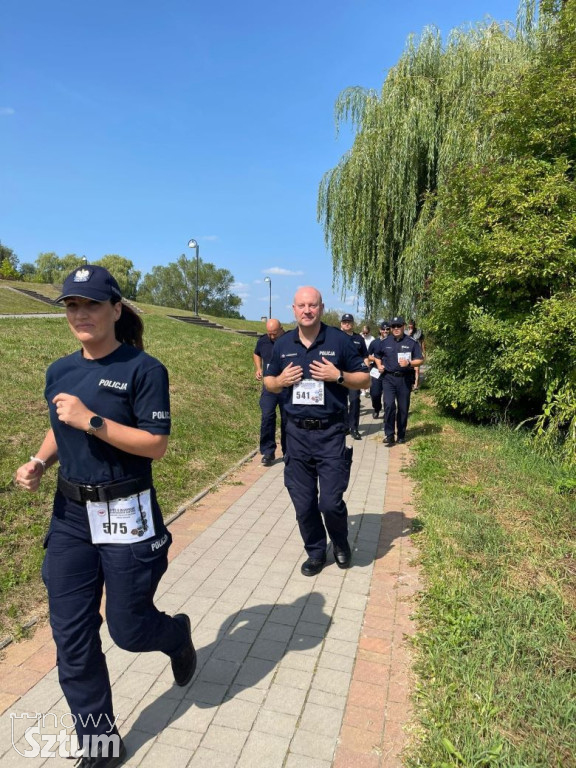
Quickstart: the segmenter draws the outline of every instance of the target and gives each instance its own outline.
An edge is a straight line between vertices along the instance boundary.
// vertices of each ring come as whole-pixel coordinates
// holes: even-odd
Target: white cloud
[[[295,276],[302,275],[305,273],[302,271],[293,271],[279,267],[272,267],[262,271],[263,274],[267,274],[283,276]]]
[[[231,290],[236,291],[245,291],[249,289],[251,285],[241,282],[236,282],[231,285]]]
[[[11,116],[15,114],[15,110],[13,108],[9,107],[0,107],[0,116]]]
[[[258,300],[262,302],[267,302],[269,301],[269,297],[268,296],[266,297],[260,297]],[[272,300],[276,300],[280,298],[280,296],[278,295],[272,294],[271,298]]]
[[[241,292],[242,293],[236,293],[237,296],[242,299],[246,299],[250,297],[250,294]]]

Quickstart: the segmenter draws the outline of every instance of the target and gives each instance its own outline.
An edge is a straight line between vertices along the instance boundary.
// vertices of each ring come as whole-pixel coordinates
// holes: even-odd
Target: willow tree
[[[453,166],[464,158],[475,164],[484,155],[495,126],[476,119],[488,93],[494,93],[520,75],[527,63],[532,45],[533,1],[522,2],[516,26],[488,21],[452,31],[444,45],[439,29],[426,28],[419,39],[411,37],[399,62],[389,71],[380,92],[354,87],[342,91],[335,106],[337,128],[348,119],[356,129],[355,142],[336,167],[325,174],[319,189],[318,218],[323,223],[326,243],[333,256],[334,282],[344,290],[353,289],[364,298],[368,313],[386,303],[392,311],[410,311],[425,281],[434,245],[433,221],[437,198]]]

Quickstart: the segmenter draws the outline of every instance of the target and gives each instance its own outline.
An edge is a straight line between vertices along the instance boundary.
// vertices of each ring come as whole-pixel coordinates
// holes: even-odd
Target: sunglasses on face
[[[399,329],[403,327],[400,325],[394,324],[396,325],[391,325],[391,329]]]

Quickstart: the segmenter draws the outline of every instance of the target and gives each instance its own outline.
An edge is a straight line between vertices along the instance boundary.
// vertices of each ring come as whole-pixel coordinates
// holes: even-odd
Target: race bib
[[[155,532],[150,495],[150,489],[123,499],[117,499],[107,502],[86,502],[92,540],[93,544],[104,544],[108,543],[121,544],[142,541],[155,536]]]
[[[324,382],[311,379],[304,379],[293,385],[292,403],[296,405],[324,405]]]
[[[398,363],[402,360],[406,360],[406,361],[410,362],[411,358],[411,353],[409,352],[402,352],[398,353]]]
[[[375,367],[374,367],[370,369],[370,376],[373,378],[377,380],[380,378],[381,374],[379,370]]]

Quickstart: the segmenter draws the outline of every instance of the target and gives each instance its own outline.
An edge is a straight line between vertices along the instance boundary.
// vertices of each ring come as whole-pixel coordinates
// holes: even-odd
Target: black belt
[[[307,430],[323,430],[335,424],[339,423],[343,424],[344,422],[342,415],[335,415],[335,416],[316,419],[310,418],[299,419],[297,418],[291,418],[290,420],[296,427]]]
[[[407,376],[409,372],[413,370],[411,367],[407,372],[401,371],[395,371],[393,372],[387,371],[383,372],[387,375],[390,375],[396,377],[402,377]]]
[[[144,476],[120,482],[102,485],[79,484],[68,481],[59,472],[58,479],[58,488],[65,496],[74,501],[81,502],[111,501],[120,498],[124,498],[151,488],[152,482],[151,475]]]

